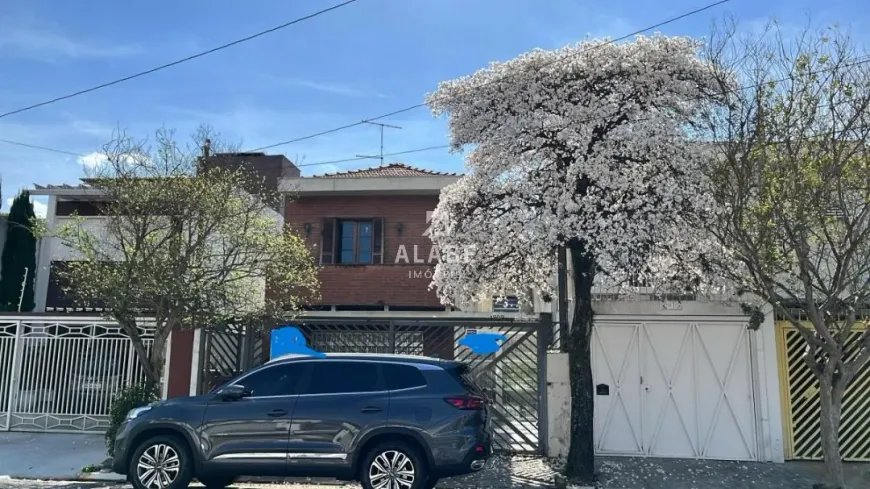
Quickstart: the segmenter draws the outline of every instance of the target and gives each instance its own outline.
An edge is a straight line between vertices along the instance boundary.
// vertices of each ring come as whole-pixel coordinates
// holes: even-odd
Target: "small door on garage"
[[[596,446],[599,453],[665,457],[757,460],[756,419],[749,335],[745,322],[730,320],[675,321],[640,318],[636,321],[613,321],[604,316],[597,319],[593,337],[593,372],[596,394],[595,431]]]

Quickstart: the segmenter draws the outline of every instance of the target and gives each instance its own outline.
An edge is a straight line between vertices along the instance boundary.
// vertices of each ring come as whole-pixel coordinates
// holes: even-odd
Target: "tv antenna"
[[[380,123],[365,121],[366,123],[374,125],[379,126],[380,136],[380,151],[379,155],[356,155],[356,157],[360,158],[379,159],[380,163],[379,167],[384,165],[384,128],[398,129],[402,129],[402,127],[398,126]]]

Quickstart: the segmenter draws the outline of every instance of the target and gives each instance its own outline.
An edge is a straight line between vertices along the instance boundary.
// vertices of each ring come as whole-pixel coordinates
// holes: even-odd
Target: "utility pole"
[[[380,136],[380,152],[378,156],[370,155],[355,155],[359,158],[363,158],[380,159],[380,166],[383,166],[384,162],[384,127],[395,129],[402,129],[402,127],[398,126],[380,123],[365,121],[367,123],[372,125],[379,126]]]

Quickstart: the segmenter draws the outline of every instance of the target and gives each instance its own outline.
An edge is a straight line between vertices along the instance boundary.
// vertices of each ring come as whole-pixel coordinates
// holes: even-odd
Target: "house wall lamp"
[[[403,223],[400,222],[396,224],[396,228],[397,234],[401,236],[403,231]]]
[[[311,223],[306,222],[303,227],[306,234],[306,237],[309,237],[311,232],[312,227]]]

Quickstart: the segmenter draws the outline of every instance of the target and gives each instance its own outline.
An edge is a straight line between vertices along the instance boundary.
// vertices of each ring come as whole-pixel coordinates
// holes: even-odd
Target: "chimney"
[[[243,169],[254,173],[260,178],[265,188],[274,192],[278,191],[279,183],[282,178],[297,178],[301,176],[301,170],[283,155],[267,155],[261,152],[243,153],[211,153],[210,140],[206,140],[203,146],[203,159],[204,166],[213,168],[218,167],[233,170]],[[247,189],[253,192],[254,189]]]

